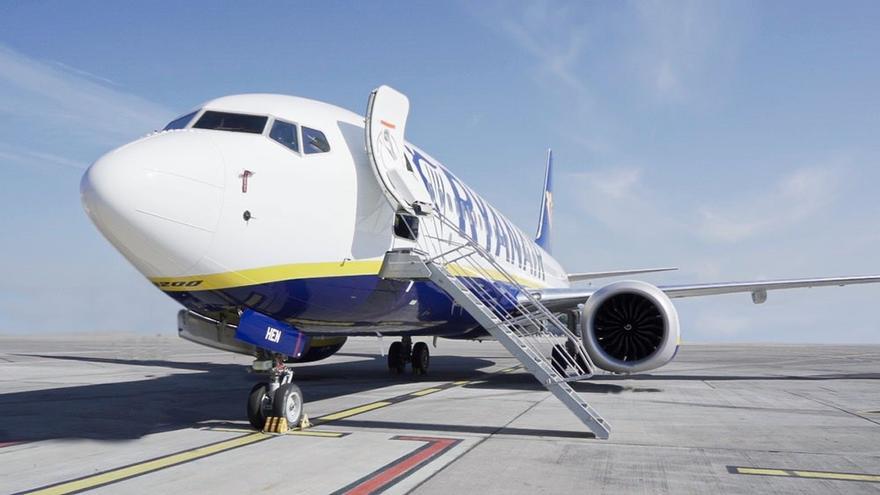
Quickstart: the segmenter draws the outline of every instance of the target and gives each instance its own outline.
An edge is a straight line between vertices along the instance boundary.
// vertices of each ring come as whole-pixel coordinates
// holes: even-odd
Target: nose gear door
[[[409,101],[406,96],[392,88],[384,85],[372,91],[368,104],[365,129],[367,152],[375,174],[386,196],[393,206],[417,214],[431,213],[432,202],[422,179],[405,155],[404,140],[405,126],[409,110]]]

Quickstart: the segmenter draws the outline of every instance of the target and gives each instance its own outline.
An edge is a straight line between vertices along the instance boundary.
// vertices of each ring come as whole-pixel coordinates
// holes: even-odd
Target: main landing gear
[[[303,395],[299,387],[292,382],[293,372],[285,366],[283,356],[274,355],[275,366],[269,372],[269,382],[262,382],[255,385],[250,392],[247,404],[247,413],[250,424],[256,429],[263,430],[267,418],[271,416],[286,418],[287,424],[293,427],[300,425],[304,415],[304,404]]]
[[[551,354],[551,364],[558,374],[563,377],[567,376],[566,370],[573,364],[569,359],[564,357],[563,346],[557,344],[553,348]],[[569,356],[573,356],[576,364],[584,373],[590,373],[590,368],[584,356],[578,350],[576,345],[570,340],[565,342],[564,351]]]
[[[404,336],[401,341],[393,342],[389,349],[387,357],[389,370],[394,374],[400,374],[404,373],[407,363],[411,363],[414,375],[426,375],[430,361],[430,352],[427,344],[423,342],[412,343],[412,339],[408,336]]]

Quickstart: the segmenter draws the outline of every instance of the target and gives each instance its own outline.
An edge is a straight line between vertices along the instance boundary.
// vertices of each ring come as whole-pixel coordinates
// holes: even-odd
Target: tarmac
[[[880,346],[755,345],[684,345],[673,363],[649,374],[627,377],[602,375],[574,387],[613,426],[610,440],[593,439],[582,424],[496,343],[438,341],[428,376],[390,376],[380,352],[392,339],[351,339],[338,354],[324,361],[296,367],[296,380],[306,397],[306,412],[316,426],[279,436],[251,431],[244,412],[247,393],[260,376],[245,372],[251,359],[187,343],[175,337],[120,334],[43,337],[0,337],[0,493],[305,493],[481,493],[678,493],[880,493]]]

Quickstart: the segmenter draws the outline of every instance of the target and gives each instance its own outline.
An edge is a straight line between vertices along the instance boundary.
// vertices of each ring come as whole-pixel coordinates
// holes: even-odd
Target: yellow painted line
[[[204,428],[200,428],[200,430],[217,432],[242,433],[252,433],[255,431],[251,428],[240,428],[218,427],[206,427]]]
[[[805,478],[830,479],[835,480],[863,481],[874,482],[880,482],[880,475],[859,474],[851,473],[826,472],[810,471],[801,471],[797,470],[793,471],[797,476]]]
[[[786,471],[777,469],[746,468],[737,468],[737,472],[740,474],[763,475],[772,476],[791,476],[791,474]]]
[[[315,421],[326,422],[342,419],[359,414],[391,405],[392,402],[381,401],[349,409],[317,418]]]
[[[64,483],[27,493],[45,495],[61,495],[88,489],[144,474],[235,448],[266,440],[273,437],[260,433],[253,433],[248,435],[217,443],[130,466],[116,469],[97,475]]]
[[[292,430],[285,433],[288,435],[303,436],[320,437],[335,438],[339,438],[347,435],[347,433],[337,432],[324,431],[304,430]]]
[[[290,430],[284,434],[291,435],[321,437],[340,438],[346,435],[348,433],[327,431],[303,430],[295,429],[297,430]],[[246,433],[248,434],[253,433],[253,429],[241,428],[231,428],[220,427],[216,428],[205,428],[206,431],[237,433]]]
[[[733,468],[737,474],[755,475],[774,476],[796,478],[821,479],[830,480],[855,481],[880,483],[880,475],[872,474],[846,473],[840,472],[818,471],[798,470],[778,469],[739,467]]]
[[[471,381],[467,380],[460,380],[462,381],[456,381],[452,383],[454,384],[452,385],[459,386],[471,383]]]
[[[417,397],[426,395],[437,392],[442,390],[444,389],[436,388],[430,388],[422,390],[409,394]]]

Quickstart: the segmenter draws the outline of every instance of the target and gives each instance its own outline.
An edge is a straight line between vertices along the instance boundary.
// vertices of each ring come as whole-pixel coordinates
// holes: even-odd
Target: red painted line
[[[427,444],[398,459],[337,492],[337,494],[356,495],[367,495],[381,492],[419,469],[436,457],[447,451],[453,446],[461,442],[462,439],[412,436],[396,436],[391,439],[427,442]]]
[[[22,442],[0,442],[0,448],[6,447],[18,444]]]
[[[381,123],[386,126],[392,129],[396,129],[396,125],[393,124],[384,120],[380,120]]]

